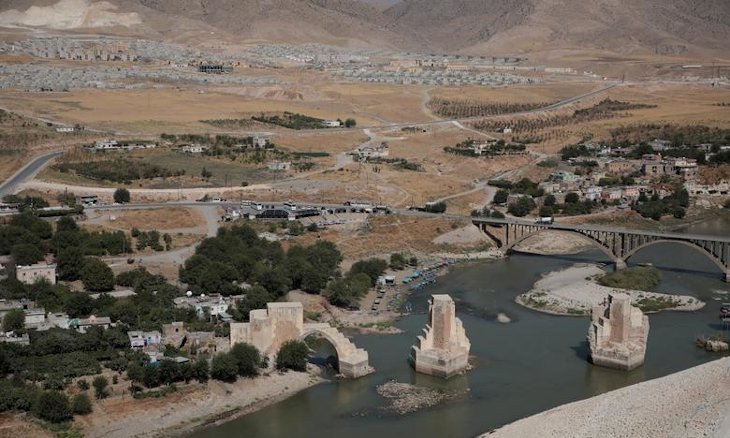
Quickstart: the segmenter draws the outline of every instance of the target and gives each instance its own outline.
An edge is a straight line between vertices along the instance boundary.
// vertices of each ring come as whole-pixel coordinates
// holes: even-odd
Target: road
[[[53,159],[61,155],[64,151],[54,151],[35,158],[19,170],[13,175],[0,185],[0,199],[7,195],[13,194],[20,185],[34,178],[39,171]]]

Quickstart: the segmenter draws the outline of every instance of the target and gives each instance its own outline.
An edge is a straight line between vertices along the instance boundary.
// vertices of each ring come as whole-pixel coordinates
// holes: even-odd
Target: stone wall
[[[648,317],[642,313],[640,309],[632,306],[630,295],[622,293],[611,293],[602,304],[592,309],[592,318],[587,337],[589,344],[589,359],[596,365],[625,370],[631,370],[643,364],[644,360],[649,329]]]

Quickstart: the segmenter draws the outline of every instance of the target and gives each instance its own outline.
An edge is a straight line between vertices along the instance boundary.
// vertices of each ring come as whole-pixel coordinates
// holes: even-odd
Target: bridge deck
[[[702,240],[726,243],[730,243],[730,236],[725,237],[713,235],[705,235],[685,233],[667,233],[602,226],[591,226],[564,224],[557,223],[549,224],[543,224],[525,220],[509,219],[473,218],[472,223],[476,225],[480,224],[491,225],[512,225],[533,226],[557,230],[576,231],[590,231],[620,233],[649,236],[671,240]]]

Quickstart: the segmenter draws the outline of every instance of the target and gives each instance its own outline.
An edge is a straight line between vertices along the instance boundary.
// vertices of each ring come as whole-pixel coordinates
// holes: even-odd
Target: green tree
[[[12,309],[6,313],[2,321],[2,327],[4,332],[8,332],[22,329],[24,327],[25,315],[24,311],[21,309]]]
[[[210,376],[215,379],[230,383],[235,382],[238,374],[238,365],[236,359],[228,353],[220,353],[213,357],[211,365]]]
[[[356,120],[352,118],[347,118],[344,122],[344,126],[348,128],[355,127],[356,125]]]
[[[146,364],[143,369],[142,383],[148,388],[152,388],[156,387],[160,385],[160,373],[158,367],[151,364]]]
[[[509,204],[508,208],[508,212],[513,215],[519,217],[523,217],[530,213],[535,207],[535,203],[529,196],[524,196],[515,201]]]
[[[92,405],[90,400],[87,395],[82,393],[74,396],[71,402],[71,409],[73,414],[82,415],[86,415],[92,413]]]
[[[209,378],[210,366],[208,360],[204,357],[200,357],[194,362],[192,369],[192,377],[201,383],[207,382]]]
[[[80,273],[85,289],[91,291],[97,292],[104,291],[111,291],[114,287],[114,275],[110,267],[100,259],[96,258],[88,258],[85,263]]]
[[[309,350],[308,346],[304,342],[296,340],[291,340],[283,343],[276,356],[276,368],[280,370],[289,369],[297,371],[305,371],[308,358]]]
[[[107,390],[109,383],[106,377],[99,375],[93,379],[92,384],[94,388],[95,392],[95,398],[100,399],[107,398],[108,394]]]
[[[393,253],[390,257],[390,261],[389,265],[391,269],[398,270],[402,270],[406,266],[407,262],[406,258],[403,254],[399,253]]]
[[[551,207],[555,205],[556,203],[556,199],[554,195],[550,194],[545,197],[543,205],[549,207]]]
[[[553,209],[550,207],[548,206],[544,206],[540,208],[539,212],[539,216],[542,217],[552,217],[553,213]]]
[[[125,188],[120,188],[116,189],[113,195],[114,202],[122,204],[125,203],[129,203],[131,198],[129,190]]]
[[[43,391],[34,404],[33,411],[39,418],[55,423],[62,422],[71,419],[72,415],[68,397],[64,394],[57,391]]]
[[[577,203],[581,200],[580,199],[578,194],[574,192],[568,192],[570,193],[566,194],[565,201],[566,203],[573,204]]]
[[[57,197],[58,202],[62,205],[64,205],[70,207],[75,207],[76,205],[76,197],[74,193],[65,191],[64,192],[59,194]]]
[[[81,272],[84,266],[85,261],[83,251],[78,247],[73,246],[60,250],[56,257],[57,269],[59,279],[67,281],[77,281],[81,276]]]
[[[496,192],[493,199],[493,203],[498,204],[502,204],[506,203],[508,199],[509,194],[508,190],[500,189],[496,191]]]
[[[11,255],[14,261],[18,265],[31,265],[43,259],[44,255],[43,251],[36,245],[28,243],[21,243],[13,246],[11,250]]]
[[[359,273],[364,273],[369,277],[371,286],[375,285],[378,278],[384,273],[388,266],[388,263],[384,260],[377,258],[372,258],[359,261],[353,264],[348,275],[353,276]]]
[[[81,292],[77,292],[70,295],[66,301],[63,307],[66,313],[72,318],[76,318],[88,316],[94,310],[94,301],[88,294]]]
[[[212,172],[209,171],[205,168],[207,167],[203,167],[201,171],[201,177],[207,180],[208,179],[211,177],[212,177]]]
[[[69,216],[63,216],[57,221],[56,226],[56,232],[60,232],[64,231],[75,232],[79,230],[78,226],[73,218]]]
[[[257,348],[251,345],[244,343],[237,343],[230,349],[230,355],[236,360],[239,375],[245,377],[252,377],[258,375],[258,369],[261,364],[261,355]]]

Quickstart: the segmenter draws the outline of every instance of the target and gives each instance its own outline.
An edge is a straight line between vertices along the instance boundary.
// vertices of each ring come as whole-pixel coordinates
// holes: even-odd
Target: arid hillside
[[[185,33],[214,30],[239,40],[262,40],[278,42],[317,42],[333,44],[484,54],[524,54],[550,52],[586,52],[627,56],[646,55],[712,56],[723,57],[730,39],[730,3],[726,0],[401,0],[392,4],[362,0],[26,0],[5,0],[0,7],[0,26],[68,30],[102,29],[106,32],[156,34],[176,38]]]

